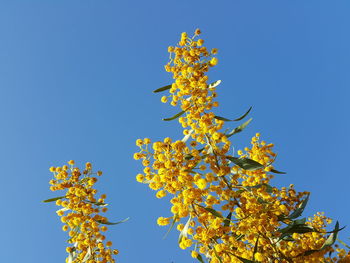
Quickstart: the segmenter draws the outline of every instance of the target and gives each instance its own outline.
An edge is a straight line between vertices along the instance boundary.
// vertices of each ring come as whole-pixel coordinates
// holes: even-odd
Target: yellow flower
[[[111,256],[113,251],[109,248],[112,244],[109,240],[104,247],[105,236],[100,233],[107,230],[107,226],[101,226],[99,222],[108,222],[107,218],[98,214],[101,212],[106,212],[108,208],[97,205],[97,199],[94,195],[98,192],[93,187],[98,178],[92,176],[95,174],[92,170],[92,165],[88,161],[82,173],[78,167],[69,169],[64,166],[61,168],[57,167],[54,174],[55,180],[50,181],[52,185],[50,189],[54,191],[59,190],[66,190],[64,197],[56,201],[56,205],[64,207],[56,212],[61,218],[61,222],[64,223],[61,230],[66,231],[70,230],[68,234],[70,238],[68,242],[70,245],[65,249],[70,254],[73,250],[72,244],[74,244],[74,251],[79,259],[83,259],[89,249],[95,252],[95,257],[104,258],[104,263],[111,263],[115,261]],[[100,199],[98,199],[99,203],[104,202],[106,195],[102,194]],[[73,166],[75,162],[71,160],[67,163]],[[102,175],[102,171],[97,174]]]
[[[200,35],[201,33],[201,31],[198,27],[195,31],[195,35]]]
[[[206,180],[202,178],[203,179],[199,179],[198,182],[197,180],[195,184],[197,185],[199,189],[205,189],[207,185],[207,184]]]
[[[138,146],[142,146],[143,144],[143,140],[139,139],[136,140],[136,145]]]
[[[215,57],[213,57],[210,61],[210,65],[213,66],[217,65],[218,61],[219,60]]]
[[[264,257],[261,253],[257,252],[257,254],[256,252],[254,256],[255,260],[256,260],[260,262],[262,262],[264,259]]]

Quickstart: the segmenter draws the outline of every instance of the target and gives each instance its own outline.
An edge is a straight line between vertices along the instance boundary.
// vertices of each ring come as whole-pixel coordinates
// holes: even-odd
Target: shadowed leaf
[[[165,239],[173,228],[175,224],[176,220],[176,216],[174,216],[172,220],[172,223],[168,230],[164,236],[163,239]]]
[[[334,244],[337,238],[338,233],[341,229],[339,227],[339,222],[337,221],[334,229],[327,239],[323,245],[322,244],[321,250],[331,246]]]
[[[101,224],[108,225],[116,225],[122,223],[123,223],[129,220],[130,219],[129,217],[125,219],[118,222],[113,222],[98,220],[94,220],[97,222]]]
[[[302,202],[299,206],[289,217],[290,219],[294,219],[302,215],[303,212],[306,206],[309,199],[309,195],[310,197],[309,193],[307,196]]]
[[[209,84],[208,88],[214,88],[220,84],[221,82],[221,80],[218,80],[214,82],[210,84]]]
[[[227,138],[231,137],[231,136],[240,132],[252,121],[252,118],[250,118],[250,119],[246,121],[246,122],[232,130],[229,134],[226,135]]]
[[[198,261],[202,262],[200,263],[205,263],[201,255],[199,253],[197,257],[196,257]]]
[[[224,217],[219,213],[219,212],[212,208],[206,207],[204,207],[200,205],[197,205],[200,207],[204,209],[212,214],[217,217],[222,218]]]
[[[243,115],[237,118],[232,120],[230,119],[224,118],[226,117],[217,116],[213,117],[216,119],[226,121],[239,121],[243,119],[248,115],[252,108],[253,107],[250,107],[247,112]]]
[[[264,166],[261,164],[251,159],[247,158],[239,158],[231,156],[226,156],[226,158],[243,169],[251,171],[263,168]]]
[[[42,201],[43,202],[48,203],[49,202],[53,202],[61,199],[67,197],[65,196],[59,196],[61,197],[57,197],[49,199]]]
[[[168,90],[173,86],[171,85],[167,85],[165,86],[164,86],[153,91],[155,93],[161,92],[167,90]]]
[[[235,254],[235,257],[239,259],[241,262],[246,263],[256,263],[258,262],[250,260],[240,257],[241,256],[236,256]]]
[[[270,172],[278,174],[286,174],[286,172],[279,171],[274,169],[271,169]]]
[[[190,216],[184,227],[180,233],[178,241],[178,243],[180,243],[182,239],[182,237],[187,237],[187,234],[190,223],[192,219],[192,217]]]
[[[224,226],[226,227],[230,225],[232,214],[232,212],[230,212],[227,216],[224,221]]]
[[[170,121],[175,119],[179,117],[185,113],[187,111],[182,111],[169,118],[166,118],[162,120],[164,121]]]

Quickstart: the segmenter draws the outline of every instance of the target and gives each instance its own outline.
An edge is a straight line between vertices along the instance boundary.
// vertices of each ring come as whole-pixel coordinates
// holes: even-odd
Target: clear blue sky
[[[167,46],[175,43],[182,31],[192,32],[197,27],[201,28],[207,46],[219,48],[219,64],[210,75],[211,80],[221,79],[223,83],[219,86],[220,116],[237,117],[252,105],[253,122],[245,131],[233,139],[237,149],[248,144],[250,137],[259,131],[265,140],[275,143],[278,154],[276,168],[289,174],[277,176],[274,183],[279,186],[294,183],[298,191],[309,190],[312,194],[305,216],[320,211],[348,226],[339,236],[346,241],[350,237],[349,186],[349,163],[350,34],[350,2],[346,0],[330,1],[315,0],[303,1],[277,0],[253,1],[242,0],[216,1],[90,1],[26,1],[0,1],[0,149],[2,210],[0,220],[2,228],[0,242],[2,262],[63,263],[66,256],[65,247],[66,233],[61,231],[61,223],[55,213],[56,207],[52,204],[42,204],[41,200],[56,196],[48,189],[51,176],[48,168],[53,165],[61,165],[72,158],[81,165],[90,160],[96,169],[105,171],[97,187],[107,194],[110,205],[109,218],[115,220],[131,217],[129,222],[111,228],[108,234],[121,253],[117,258],[118,262],[193,263],[188,251],[183,251],[177,247],[177,231],[173,231],[166,240],[161,239],[167,230],[156,225],[156,217],[170,215],[167,200],[157,200],[151,190],[135,181],[135,176],[142,166],[131,158],[137,148],[134,143],[137,138],[149,137],[155,140],[166,137],[181,138],[178,122],[165,123],[160,120],[177,112],[174,108],[160,103],[160,97],[150,91],[171,82],[171,76],[162,69],[168,58]]]

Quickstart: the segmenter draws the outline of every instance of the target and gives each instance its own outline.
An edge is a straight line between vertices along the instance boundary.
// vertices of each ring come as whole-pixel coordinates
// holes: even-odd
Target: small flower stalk
[[[106,194],[99,195],[95,185],[102,173],[101,171],[93,172],[91,163],[86,163],[85,168],[82,170],[75,166],[73,159],[68,164],[60,167],[51,167],[50,170],[55,178],[50,181],[50,191],[65,191],[64,195],[59,197],[46,200],[44,202],[55,202],[57,206],[61,207],[56,213],[60,217],[63,224],[62,230],[67,232],[69,236],[67,242],[69,245],[66,249],[68,256],[65,263],[79,263],[83,262],[90,263],[114,263],[113,255],[118,254],[118,250],[111,248],[112,242],[106,240],[105,232],[108,230],[107,225],[117,224],[109,222],[103,214],[108,210],[106,201]]]
[[[200,39],[201,30],[196,30],[193,36],[183,33],[177,45],[168,47],[170,60],[165,67],[166,71],[172,73],[174,82],[153,92],[169,92],[161,98],[161,102],[180,107],[180,112],[163,120],[168,121],[177,119],[183,130],[183,139],[175,140],[168,137],[161,141],[152,142],[149,138],[136,140],[139,151],[134,154],[134,159],[142,161],[143,171],[135,177],[138,182],[146,184],[154,191],[157,198],[171,196],[169,216],[158,218],[157,223],[162,226],[176,227],[179,232],[179,248],[191,250],[191,256],[200,262],[221,263],[262,262],[271,263],[307,262],[311,263],[326,262],[350,262],[350,253],[335,244],[340,227],[337,221],[333,230],[327,230],[332,221],[321,212],[310,218],[301,217],[309,199],[310,192],[297,192],[293,185],[279,189],[270,184],[275,175],[285,174],[275,169],[276,154],[273,149],[274,144],[263,141],[259,132],[252,138],[250,146],[234,152],[230,139],[249,125],[252,119],[244,120],[249,113],[251,108],[243,115],[232,120],[215,114],[215,108],[219,106],[216,89],[220,81],[209,83],[208,71],[218,64],[217,49],[208,50],[204,45],[204,40]],[[243,123],[232,129],[223,128],[228,123],[243,121]]]

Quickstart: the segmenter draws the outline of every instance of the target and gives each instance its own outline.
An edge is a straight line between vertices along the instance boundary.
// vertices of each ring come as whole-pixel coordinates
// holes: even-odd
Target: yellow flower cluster
[[[274,169],[273,165],[276,155],[273,151],[273,145],[260,140],[259,132],[252,138],[251,147],[238,151],[238,158],[228,154],[232,151],[229,137],[233,135],[222,131],[226,118],[219,118],[210,110],[219,104],[213,100],[216,96],[215,87],[220,83],[207,84],[208,78],[206,74],[209,68],[217,64],[217,59],[212,56],[218,52],[214,48],[210,53],[203,45],[204,41],[197,38],[201,31],[197,30],[192,38],[183,32],[180,41],[176,47],[169,47],[170,61],[165,67],[166,71],[172,72],[175,80],[169,88],[170,95],[161,97],[162,102],[167,102],[170,97],[172,106],[180,105],[182,112],[176,115],[184,130],[185,138],[174,141],[170,138],[152,143],[148,138],[136,140],[136,144],[141,150],[133,155],[136,160],[142,160],[144,171],[135,177],[138,182],[148,184],[151,189],[156,190],[156,197],[161,198],[170,193],[172,217],[159,217],[157,223],[162,226],[172,224],[180,231],[179,246],[183,249],[193,247],[191,255],[203,263],[205,258],[212,263],[257,262],[350,262],[350,256],[345,250],[333,248],[334,238],[339,230],[338,225],[332,233],[326,233],[326,226],[332,222],[321,213],[307,220],[301,217],[309,196],[309,192],[296,192],[293,185],[279,189],[270,185],[274,173],[281,173]],[[332,252],[337,252],[336,256],[332,257]]]
[[[67,231],[69,236],[68,243],[71,245],[65,249],[69,255],[66,260],[67,263],[78,263],[82,262],[93,263],[102,263],[115,262],[111,255],[118,254],[118,250],[111,250],[112,242],[110,241],[106,242],[104,233],[107,229],[106,224],[110,224],[105,217],[99,214],[107,211],[107,204],[105,203],[106,195],[102,194],[97,198],[97,190],[93,187],[97,181],[97,177],[102,175],[101,171],[93,173],[91,163],[86,163],[84,171],[74,166],[74,162],[72,159],[68,164],[61,167],[51,167],[50,170],[54,175],[54,179],[50,181],[51,186],[50,190],[54,191],[61,190],[66,190],[66,195],[45,201],[52,201],[56,200],[56,205],[63,207],[56,212],[61,218],[63,224],[62,231]]]
[[[205,73],[212,67],[216,65],[218,61],[214,55],[218,53],[216,49],[209,51],[203,45],[204,41],[201,39],[195,40],[200,33],[198,30],[191,39],[186,33],[182,33],[179,45],[175,47],[170,46],[168,50],[170,53],[170,61],[165,67],[166,71],[173,73],[173,77],[175,81],[171,86],[169,96],[163,96],[161,100],[164,102],[168,101],[168,97],[171,97],[171,105],[176,106],[178,103],[186,116],[179,118],[179,121],[185,129],[183,134],[187,135],[191,133],[193,137],[200,143],[204,143],[206,139],[205,136],[206,133],[215,134],[219,127],[218,123],[213,122],[213,114],[204,112],[218,106],[218,102],[213,100],[217,95],[215,91],[215,85],[207,85],[208,77]],[[216,140],[220,140],[220,134],[216,134]]]

